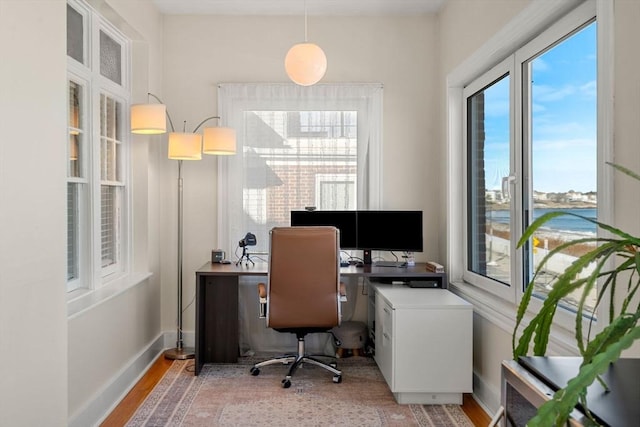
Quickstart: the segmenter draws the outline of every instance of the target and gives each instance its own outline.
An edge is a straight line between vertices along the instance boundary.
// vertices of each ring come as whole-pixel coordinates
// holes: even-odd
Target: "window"
[[[382,89],[380,85],[318,85],[304,89],[294,85],[225,85],[220,86],[219,93],[221,118],[238,132],[238,155],[220,159],[220,177],[229,176],[229,182],[219,195],[221,245],[236,248],[238,240],[248,232],[256,234],[258,243],[256,250],[267,251],[268,233],[272,227],[290,225],[290,212],[312,206],[325,210],[345,210],[379,206],[379,144]]]
[[[67,291],[83,288],[92,289],[125,272],[127,268],[127,185],[128,155],[125,111],[129,103],[129,94],[126,85],[127,42],[119,33],[84,3],[71,1],[67,5],[68,101],[68,131],[69,135],[67,172]]]
[[[599,214],[597,199],[598,173],[597,102],[596,93],[597,67],[595,6],[593,2],[586,2],[563,17],[490,70],[474,78],[462,89],[463,147],[466,174],[462,187],[464,217],[461,228],[459,244],[463,254],[461,276],[464,281],[511,302],[517,302],[525,286],[531,281],[537,265],[548,251],[562,242],[597,233],[590,223],[573,218],[562,217],[550,222],[521,250],[516,250],[516,244],[523,231],[533,220],[549,210],[567,210],[594,218]],[[535,295],[541,299],[548,293],[554,278],[580,253],[565,253],[548,263],[546,271],[535,283]],[[575,312],[575,301],[566,300],[564,307]]]
[[[509,174],[512,154],[512,127],[511,102],[512,73],[510,61],[505,61],[466,88],[467,134],[467,223],[466,232],[468,237],[467,256],[467,276],[472,280],[476,279],[500,295],[505,296],[512,282],[512,246],[510,239],[512,228],[510,217],[514,206],[509,193],[503,187],[503,182]]]

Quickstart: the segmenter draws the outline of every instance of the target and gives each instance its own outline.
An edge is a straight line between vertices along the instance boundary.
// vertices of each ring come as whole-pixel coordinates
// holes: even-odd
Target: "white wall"
[[[384,183],[383,206],[388,208],[424,210],[426,219],[424,259],[442,259],[437,236],[445,229],[438,216],[440,205],[427,191],[442,182],[440,158],[445,143],[436,137],[437,113],[435,74],[437,66],[435,18],[426,16],[406,17],[310,17],[308,21],[309,39],[317,43],[324,49],[328,59],[328,70],[322,82],[381,82],[384,86],[384,135],[383,158]],[[167,16],[165,20],[165,73],[164,100],[170,109],[174,124],[181,127],[185,119],[189,132],[202,118],[217,113],[217,84],[225,82],[288,82],[283,65],[285,54],[292,45],[304,37],[303,17]],[[218,247],[216,228],[216,161],[214,157],[205,156],[200,162],[184,162],[184,271],[185,305],[193,298],[195,271],[209,259],[211,249]],[[161,212],[161,222],[164,232],[162,243],[163,329],[170,330],[175,323],[176,227],[176,164],[167,160],[163,170],[164,203]],[[191,332],[194,327],[194,310],[193,305],[184,314],[184,329]],[[222,248],[232,255],[235,248]],[[166,150],[166,139],[162,139],[163,150]]]
[[[65,289],[66,283],[66,201],[65,170],[66,118],[66,12],[64,0],[36,1],[16,1],[0,0],[0,313],[0,341],[3,351],[0,367],[0,424],[14,426],[65,425],[67,417],[66,399],[67,387],[67,342]]]
[[[0,372],[0,424],[16,426],[52,425],[93,425],[118,400],[160,350],[160,291],[158,274],[129,290],[69,318],[66,288],[66,175],[67,117],[66,0],[0,0],[0,204],[0,343],[4,350]],[[138,139],[133,147],[132,171],[134,218],[134,270],[153,273],[159,266],[157,199],[157,169],[159,149],[148,146],[146,139]],[[161,17],[149,2],[112,1],[123,10],[120,17],[103,0],[91,0],[93,4],[137,41],[134,71],[138,101],[146,101],[147,84],[161,87],[161,51]],[[121,16],[131,19],[129,25]]]
[[[640,81],[636,71],[640,65],[640,58],[635,45],[640,35],[637,23],[640,19],[640,3],[632,0],[615,0],[614,7],[615,40],[614,45],[615,58],[614,159],[636,171],[640,171],[640,145],[637,140],[640,129]],[[491,37],[534,0],[494,0],[478,2],[450,1],[440,15],[439,25],[441,62],[438,85],[441,95],[440,103],[444,112],[446,103],[445,89],[447,85],[446,77],[477,50]],[[500,365],[502,360],[511,358],[511,337],[516,307],[512,311],[496,313],[489,307],[476,307],[474,318],[474,392],[491,411],[497,410],[500,397]],[[639,192],[640,183],[616,174],[613,198],[615,211],[613,224],[637,235],[640,231],[640,218],[637,214],[640,202]],[[640,352],[637,346],[627,352],[626,356],[639,357]],[[441,131],[444,135],[446,123],[443,116]]]

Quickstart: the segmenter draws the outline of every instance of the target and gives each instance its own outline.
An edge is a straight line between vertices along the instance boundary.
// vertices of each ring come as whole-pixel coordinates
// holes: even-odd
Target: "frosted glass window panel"
[[[84,63],[84,46],[83,42],[84,20],[83,16],[69,5],[67,5],[67,55],[72,58],[81,63]]]
[[[100,31],[100,74],[103,76],[120,85],[122,84],[122,68],[121,45],[102,31]]]

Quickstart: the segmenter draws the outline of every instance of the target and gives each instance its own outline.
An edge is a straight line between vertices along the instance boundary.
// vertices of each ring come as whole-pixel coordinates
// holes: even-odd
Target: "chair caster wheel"
[[[291,384],[291,381],[287,379],[283,379],[282,382],[282,387],[286,389],[286,388],[290,388]]]
[[[254,366],[250,370],[250,372],[252,376],[256,376],[260,374],[260,369]]]
[[[342,377],[341,375],[337,375],[333,377],[333,381],[334,383],[338,383],[338,384],[342,382]]]

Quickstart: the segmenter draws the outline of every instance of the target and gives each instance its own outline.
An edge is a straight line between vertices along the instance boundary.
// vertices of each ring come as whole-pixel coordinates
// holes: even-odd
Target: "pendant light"
[[[290,79],[295,83],[302,86],[310,86],[315,84],[323,78],[327,68],[327,59],[323,50],[317,45],[307,41],[307,10],[305,1],[304,19],[305,27],[305,31],[304,42],[296,44],[290,48],[285,58],[285,70]]]

